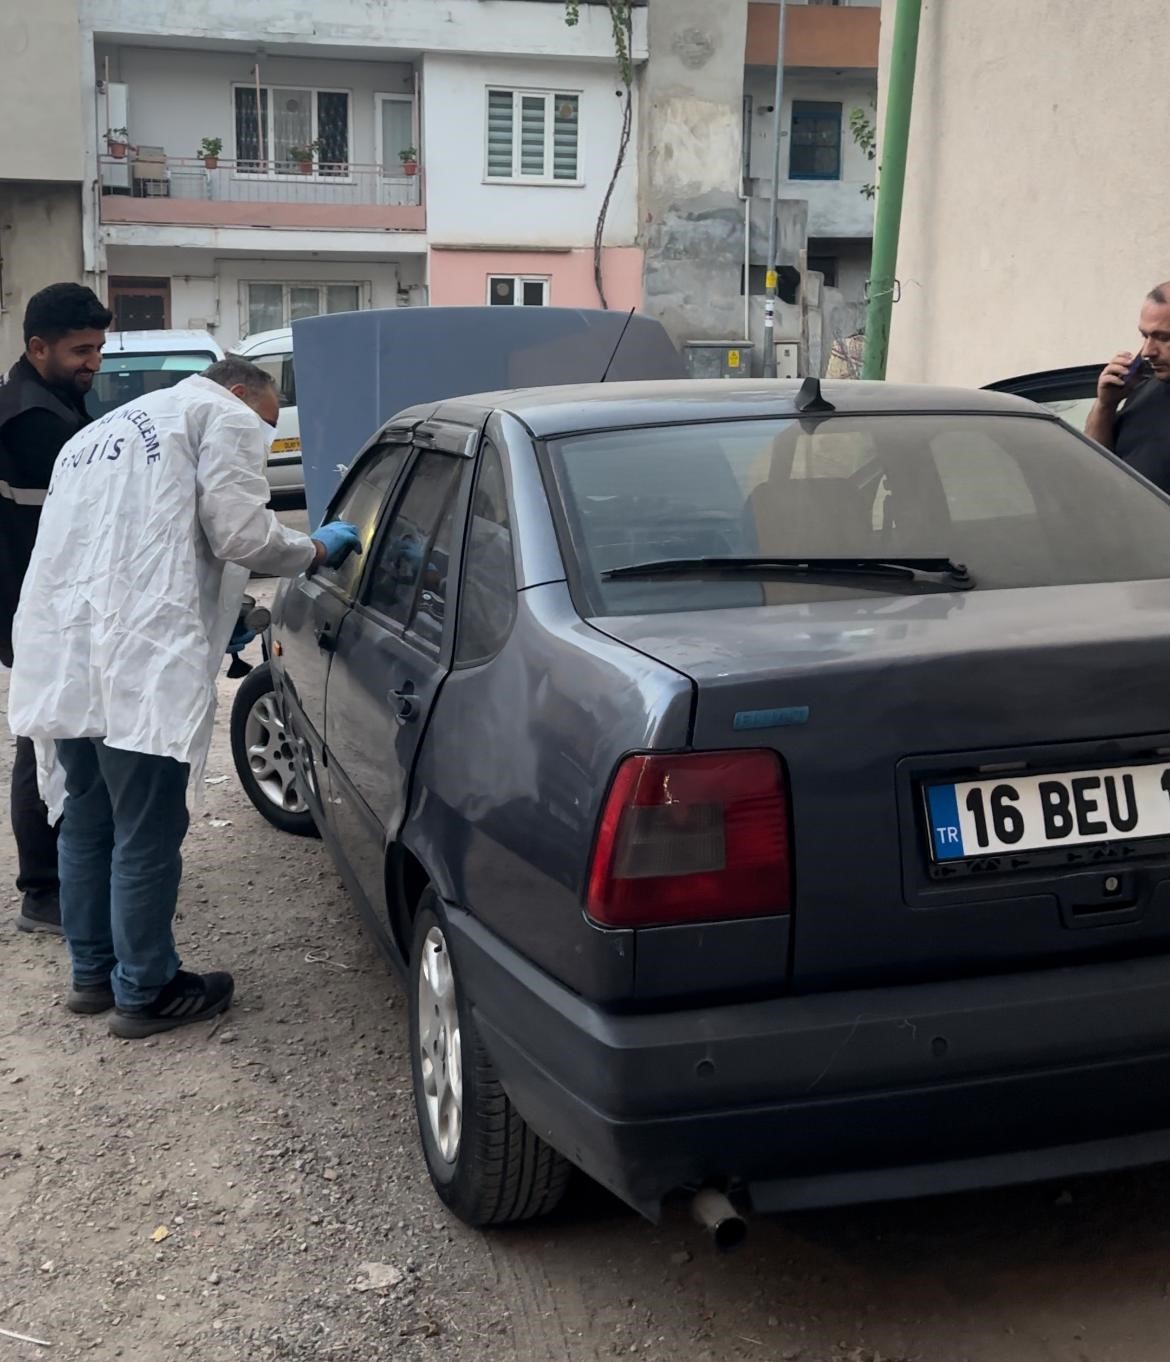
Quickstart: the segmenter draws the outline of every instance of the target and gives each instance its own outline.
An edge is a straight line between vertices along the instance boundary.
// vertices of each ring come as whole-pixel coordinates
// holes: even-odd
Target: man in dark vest
[[[92,290],[77,284],[59,282],[32,296],[24,316],[25,352],[0,383],[0,663],[12,667],[12,625],[51,475],[59,450],[89,420],[84,402],[101,364],[101,351],[112,316]],[[18,853],[18,890],[23,897],[17,924],[22,930],[60,933],[56,829],[50,825],[38,791],[35,753],[30,739],[18,738],[12,776],[11,815]]]
[[[1143,343],[1138,353],[1123,351],[1113,358],[1100,376],[1097,397],[1084,431],[1164,491],[1170,492],[1170,281],[1153,289],[1144,301],[1138,324]]]

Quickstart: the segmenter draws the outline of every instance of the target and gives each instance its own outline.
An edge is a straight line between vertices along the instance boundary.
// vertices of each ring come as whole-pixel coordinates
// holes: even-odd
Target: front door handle
[[[336,650],[336,636],[333,632],[331,622],[326,622],[316,630],[315,635],[318,646],[324,651],[332,653]]]
[[[401,689],[391,690],[388,697],[396,704],[395,719],[401,724],[414,721],[418,716],[418,696],[412,682],[406,680]]]

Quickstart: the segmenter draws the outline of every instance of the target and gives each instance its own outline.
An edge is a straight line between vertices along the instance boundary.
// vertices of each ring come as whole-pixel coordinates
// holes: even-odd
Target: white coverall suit
[[[216,708],[216,679],[251,570],[279,576],[294,576],[314,562],[316,547],[308,536],[285,527],[269,509],[265,462],[271,433],[255,412],[228,390],[203,377],[193,377],[118,408],[81,431],[65,445],[56,463],[16,618],[9,704],[10,728],[37,743],[43,795],[54,819],[65,805],[64,841],[69,838],[70,812],[56,741],[103,738],[105,748],[182,763],[182,781],[200,789]],[[169,930],[174,901],[164,915],[169,948],[141,969],[119,957],[113,988],[129,1003],[143,1004],[178,967]],[[97,958],[80,961],[70,922],[67,855],[62,851],[62,913],[77,978],[98,972]],[[114,939],[118,937],[118,862],[114,857]]]

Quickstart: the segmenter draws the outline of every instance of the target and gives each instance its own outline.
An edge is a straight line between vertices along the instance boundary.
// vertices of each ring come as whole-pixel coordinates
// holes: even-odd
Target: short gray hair
[[[1153,302],[1160,305],[1164,305],[1170,301],[1170,281],[1159,285],[1152,290],[1147,296],[1147,301]]]
[[[204,371],[203,377],[227,389],[240,386],[256,397],[269,389],[277,389],[276,381],[270,373],[247,359],[240,356],[229,354],[225,358],[214,363]]]

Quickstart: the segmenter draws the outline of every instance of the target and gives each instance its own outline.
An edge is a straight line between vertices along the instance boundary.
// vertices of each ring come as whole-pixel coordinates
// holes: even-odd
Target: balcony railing
[[[213,165],[194,158],[170,157],[140,149],[124,158],[101,155],[102,221],[107,223],[308,228],[425,230],[422,171],[415,175],[388,175],[382,166],[355,163],[315,164],[303,171],[291,163],[277,165],[219,159]]]

